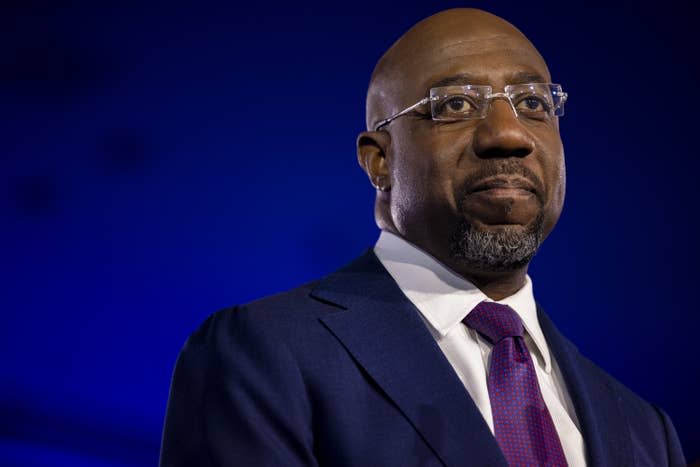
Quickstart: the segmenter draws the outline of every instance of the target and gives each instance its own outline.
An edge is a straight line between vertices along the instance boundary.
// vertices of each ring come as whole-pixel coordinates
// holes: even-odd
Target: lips
[[[543,185],[537,175],[524,166],[506,165],[500,166],[486,167],[465,180],[459,202],[459,211],[469,222],[486,225],[516,225],[525,226],[530,225],[542,214],[545,203]]]
[[[484,194],[509,196],[507,195],[523,195],[530,194],[537,195],[537,190],[534,184],[525,178],[517,176],[498,176],[491,177],[478,181],[469,188],[468,193],[473,194],[481,193]]]

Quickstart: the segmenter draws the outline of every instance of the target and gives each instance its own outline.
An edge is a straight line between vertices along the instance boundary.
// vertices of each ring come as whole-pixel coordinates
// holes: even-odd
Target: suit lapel
[[[601,371],[579,353],[577,348],[560,333],[542,309],[538,307],[538,318],[549,347],[555,357],[578,416],[587,454],[587,462],[589,466],[634,466],[629,427],[618,403],[619,397],[614,388],[609,385],[607,378],[602,377]]]
[[[369,251],[348,266],[322,280],[311,293],[312,297],[339,306],[345,310],[321,318],[322,322],[394,403],[444,464],[450,466],[464,465],[467,459],[475,465],[492,466],[506,466],[505,461],[497,444],[481,414],[421,319],[418,311],[404,295],[373,253]]]

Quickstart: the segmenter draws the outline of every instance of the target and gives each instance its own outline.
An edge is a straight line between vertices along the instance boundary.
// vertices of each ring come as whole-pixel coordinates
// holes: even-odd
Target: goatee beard
[[[544,217],[541,210],[536,219],[528,226],[503,226],[492,230],[478,229],[464,219],[458,222],[452,229],[450,237],[450,256],[454,259],[478,270],[497,272],[517,270],[525,266],[532,260],[543,240],[544,234]]]

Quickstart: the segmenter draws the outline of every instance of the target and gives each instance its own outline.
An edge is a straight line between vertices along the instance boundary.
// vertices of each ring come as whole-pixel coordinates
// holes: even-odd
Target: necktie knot
[[[493,344],[494,344],[507,337],[522,337],[524,332],[522,321],[515,311],[510,306],[492,302],[482,301],[467,315],[463,321],[465,325],[474,329],[485,337]]]

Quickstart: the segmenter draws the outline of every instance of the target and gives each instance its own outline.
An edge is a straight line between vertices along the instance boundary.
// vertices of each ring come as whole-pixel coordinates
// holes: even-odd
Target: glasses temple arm
[[[431,101],[431,97],[425,97],[416,103],[393,115],[376,123],[374,127],[374,131],[378,131],[382,127],[386,125],[395,119],[408,113],[423,105],[424,105]]]

